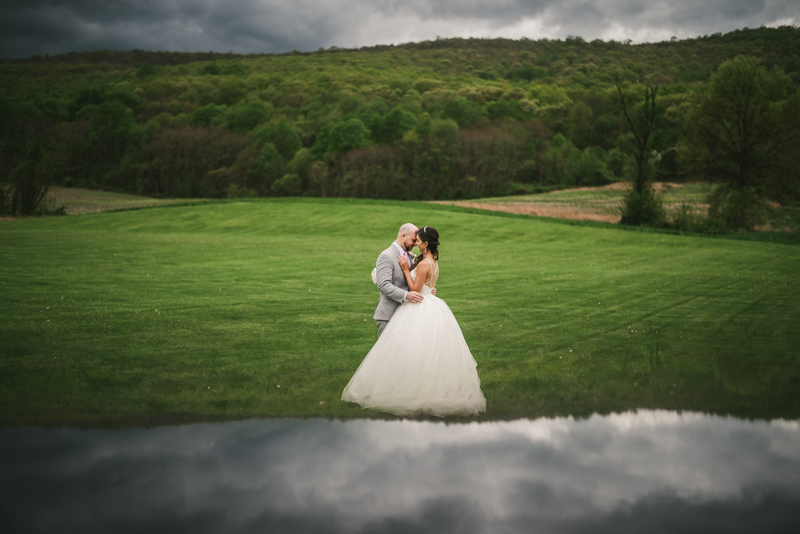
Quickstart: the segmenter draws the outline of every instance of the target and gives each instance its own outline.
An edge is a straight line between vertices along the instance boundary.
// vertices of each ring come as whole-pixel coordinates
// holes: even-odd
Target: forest
[[[632,180],[641,193],[650,181],[720,180],[732,185],[725,200],[736,205],[751,196],[790,205],[799,201],[796,148],[800,148],[800,27],[744,29],[689,39],[643,44],[568,37],[564,40],[444,39],[399,45],[254,55],[133,51],[100,51],[0,61],[0,209],[15,214],[34,212],[43,187],[53,184],[135,193],[157,197],[203,197],[304,196],[434,200],[522,194]],[[739,93],[743,73],[749,76],[751,94],[743,105]],[[723,137],[732,125],[740,130],[735,151]],[[647,206],[639,206],[645,215],[630,222],[648,221]],[[736,118],[744,104],[747,118]]]

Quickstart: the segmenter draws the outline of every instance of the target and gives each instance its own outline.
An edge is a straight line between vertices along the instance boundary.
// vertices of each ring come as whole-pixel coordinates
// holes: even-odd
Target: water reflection
[[[5,532],[65,531],[70,532],[436,532],[745,532],[794,531],[800,519],[800,428],[797,421],[758,422],[661,411],[644,411],[583,419],[547,419],[449,425],[434,422],[386,421],[268,420],[119,431],[0,429],[0,509]]]

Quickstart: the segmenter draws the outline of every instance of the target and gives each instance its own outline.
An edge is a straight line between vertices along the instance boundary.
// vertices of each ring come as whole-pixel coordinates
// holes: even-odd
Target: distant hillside
[[[720,64],[739,55],[752,56],[789,74],[795,86],[800,85],[800,29],[793,27],[740,30],[693,39],[637,45],[570,38],[566,40],[445,39],[400,45],[256,55],[130,51],[100,51],[0,61],[0,180],[20,165],[34,140],[40,140],[57,183],[164,196],[303,195],[441,199],[530,192],[573,185],[597,185],[624,178],[630,165],[627,148],[630,138],[620,113],[614,81],[619,81],[635,101],[638,84],[660,85],[659,127],[652,147],[659,152],[673,146],[682,135],[686,107]],[[683,176],[673,150],[659,162],[659,171],[679,180]]]

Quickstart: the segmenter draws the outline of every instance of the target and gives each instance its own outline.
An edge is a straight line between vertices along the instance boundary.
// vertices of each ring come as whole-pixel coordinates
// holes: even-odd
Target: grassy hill
[[[800,416],[800,364],[797,344],[800,250],[794,246],[583,227],[506,214],[477,213],[427,204],[337,199],[259,199],[1,222],[0,289],[5,298],[0,314],[0,424],[9,425],[132,426],[252,417],[381,417],[338,400],[343,388],[376,338],[372,318],[378,292],[368,278],[376,256],[392,239],[400,223],[408,220],[437,227],[442,237],[439,294],[452,308],[475,357],[489,407],[482,420],[602,413],[640,408],[689,410],[763,418]]]

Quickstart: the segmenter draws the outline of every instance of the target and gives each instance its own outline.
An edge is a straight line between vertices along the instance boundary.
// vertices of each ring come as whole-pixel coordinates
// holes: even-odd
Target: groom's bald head
[[[400,228],[398,234],[398,239],[402,234],[409,235],[415,235],[418,229],[414,224],[410,223],[404,223]]]
[[[399,228],[397,239],[397,243],[406,250],[410,250],[413,248],[416,237],[417,227],[411,223],[405,223]]]

